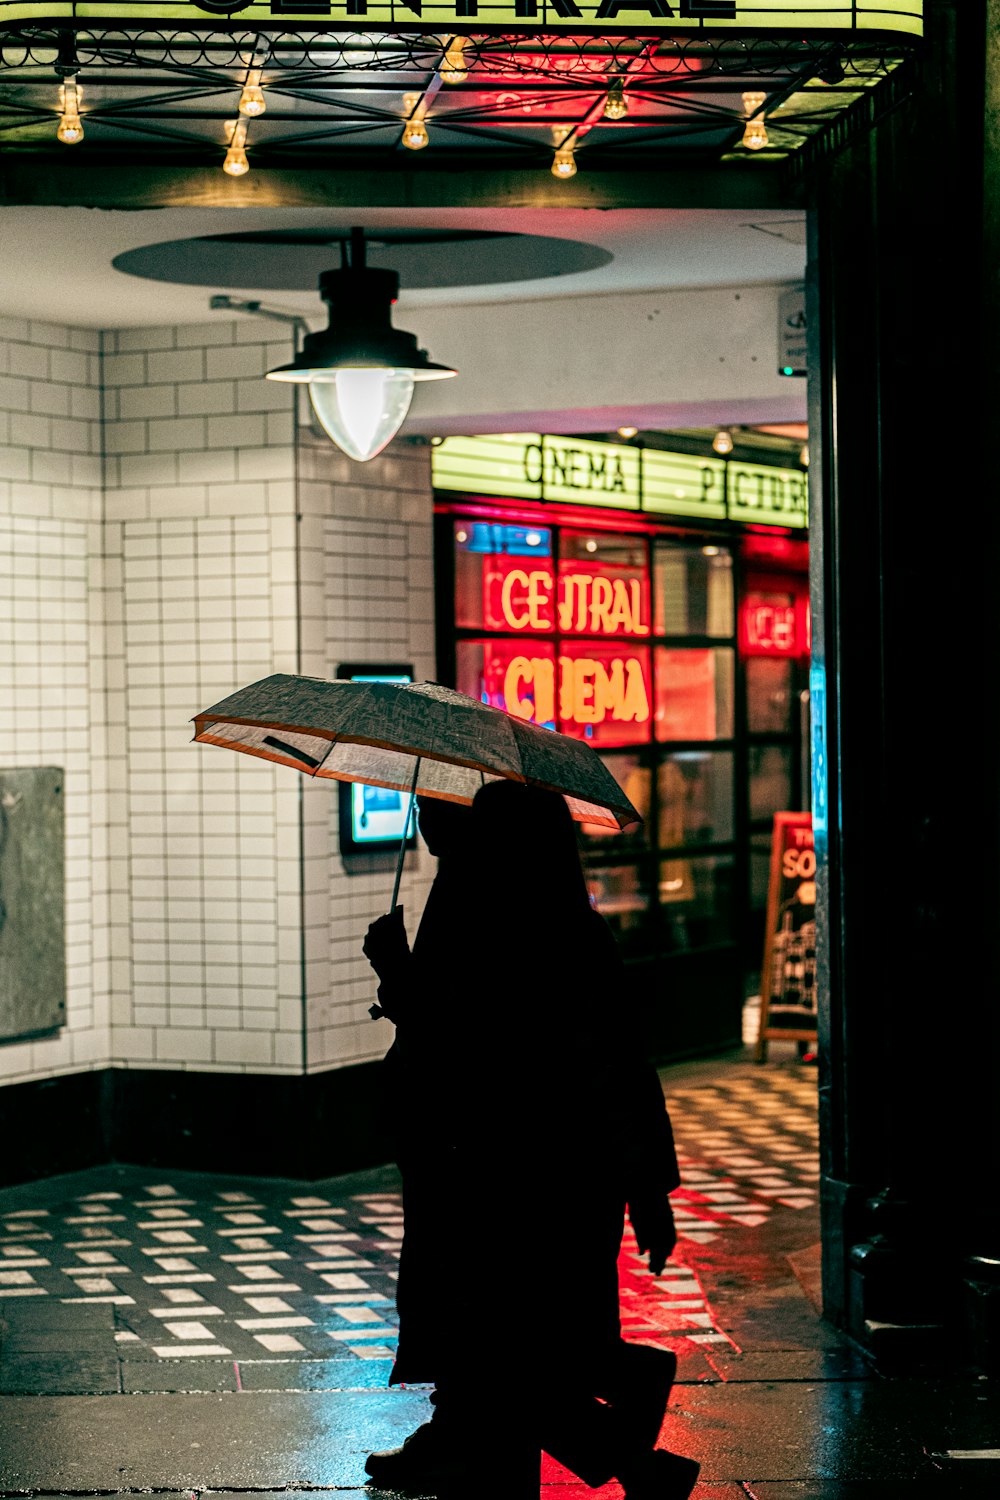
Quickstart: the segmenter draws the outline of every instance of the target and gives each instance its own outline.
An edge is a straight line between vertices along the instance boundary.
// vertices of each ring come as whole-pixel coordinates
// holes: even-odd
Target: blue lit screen
[[[410,793],[356,783],[351,784],[351,835],[356,844],[400,843],[403,835]],[[356,674],[349,680],[358,681],[407,683],[413,680],[409,675]],[[415,836],[415,819],[411,816],[406,832],[407,840]]]
[[[463,520],[459,527],[465,534],[465,539],[458,543],[463,550],[474,553],[515,556],[552,556],[551,531],[543,526],[536,527],[478,521]]]

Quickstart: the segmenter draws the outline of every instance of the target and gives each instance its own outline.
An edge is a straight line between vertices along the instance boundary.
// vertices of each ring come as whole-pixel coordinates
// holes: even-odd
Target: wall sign
[[[780,812],[774,818],[764,954],[761,985],[761,1018],[757,1054],[758,1061],[765,1060],[768,1040],[817,1040],[816,980],[816,863],[811,814]]]
[[[339,805],[339,831],[341,854],[351,856],[366,852],[383,852],[397,849],[406,829],[407,848],[415,848],[415,829],[412,817],[406,827],[410,795],[393,789],[340,781],[338,785]],[[387,665],[343,664],[337,670],[338,678],[352,681],[413,682],[413,670],[410,664]]]
[[[922,34],[923,0],[765,0],[611,0],[175,0],[171,3],[143,0],[134,3],[64,0],[0,0],[0,26],[25,23],[73,25],[92,30],[98,22],[130,23],[146,30],[168,25],[224,28],[230,21],[242,30],[314,27],[325,29],[410,32],[421,29],[479,33],[496,30],[603,31],[619,36],[660,32],[681,33],[696,31],[763,33],[789,31],[796,35],[841,32]]]
[[[498,434],[444,439],[432,452],[432,480],[434,488],[474,495],[602,507],[715,521],[728,520],[803,529],[808,525],[807,479],[803,471],[627,445],[531,434]]]
[[[555,579],[549,568],[524,566],[521,559],[498,556],[485,559],[483,574],[483,617],[486,628],[519,631],[553,631],[600,636],[649,636],[649,577],[574,562]]]
[[[564,643],[557,654],[550,644],[493,639],[483,644],[483,687],[486,700],[516,717],[587,740],[597,747],[647,742],[650,737],[653,713],[650,649],[606,646],[590,641],[579,645]]]
[[[778,299],[778,374],[785,377],[806,376],[808,369],[807,325],[805,287],[785,291]]]

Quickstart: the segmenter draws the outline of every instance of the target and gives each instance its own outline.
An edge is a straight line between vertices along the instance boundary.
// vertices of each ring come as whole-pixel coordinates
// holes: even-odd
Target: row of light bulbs
[[[713,437],[712,444],[713,450],[721,456],[726,456],[733,452],[734,446],[734,440],[731,430],[727,428],[720,428]],[[799,454],[799,462],[804,467],[809,467],[809,450],[808,443],[804,443],[801,448]]]
[[[243,176],[251,169],[246,151],[247,121],[264,115],[267,107],[261,82],[262,68],[250,67],[242,89],[238,106],[240,118],[225,125],[229,142],[222,169],[231,176]],[[77,144],[85,137],[80,113],[81,89],[75,77],[70,77],[60,86],[57,140],[68,145]],[[763,92],[744,92],[741,97],[747,118],[741,143],[747,150],[759,150],[769,144],[762,110],[767,98]],[[420,150],[427,146],[430,139],[419,94],[406,94],[403,101],[408,114],[403,127],[402,143],[407,149]],[[578,170],[575,158],[575,128],[571,127],[561,134],[555,145],[551,167],[552,175],[561,180],[572,178]],[[468,78],[465,55],[467,39],[452,36],[447,46],[441,72],[442,82],[459,85]],[[628,107],[623,78],[618,77],[608,87],[603,110],[605,119],[617,121],[627,117]]]
[[[719,428],[715,434],[712,441],[713,450],[720,456],[726,456],[734,451],[734,442],[732,431],[728,428]],[[634,426],[621,426],[616,429],[618,434],[624,439],[630,439],[636,436],[638,432],[638,428]],[[801,448],[799,454],[799,462],[804,467],[809,467],[809,448],[807,442]]]

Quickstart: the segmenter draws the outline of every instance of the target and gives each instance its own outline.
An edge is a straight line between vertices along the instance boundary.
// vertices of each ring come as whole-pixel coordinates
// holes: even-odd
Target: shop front
[[[524,435],[447,439],[434,450],[439,671],[444,681],[531,722],[585,739],[598,750],[644,819],[640,826],[616,835],[597,827],[583,830],[584,859],[591,896],[616,933],[645,1020],[651,1052],[662,1059],[737,1045],[747,981],[758,966],[772,812],[804,806],[802,695],[808,680],[806,489],[803,470],[646,446]]]

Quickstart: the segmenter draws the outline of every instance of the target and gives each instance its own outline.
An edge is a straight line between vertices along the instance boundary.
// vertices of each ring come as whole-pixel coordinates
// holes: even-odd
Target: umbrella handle
[[[394,912],[396,908],[407,842],[408,832],[413,813],[421,757],[417,756],[415,763],[406,816],[399,851],[392,894],[390,912]]]

